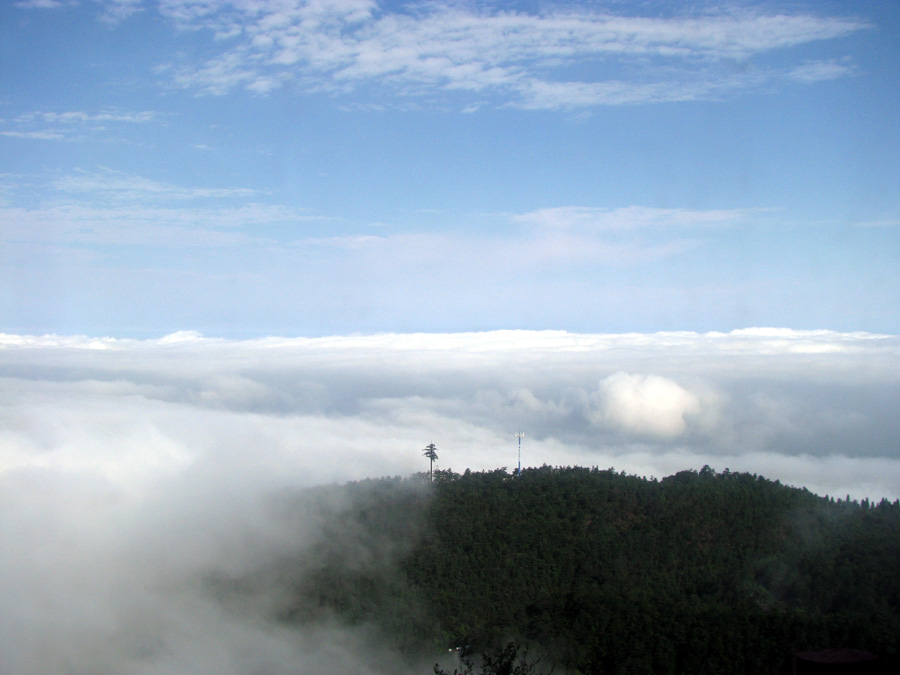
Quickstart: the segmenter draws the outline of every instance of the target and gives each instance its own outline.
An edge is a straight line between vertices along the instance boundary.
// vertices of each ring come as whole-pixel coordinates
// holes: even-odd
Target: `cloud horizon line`
[[[531,346],[588,346],[587,340],[592,340],[595,345],[607,340],[619,341],[640,338],[651,338],[669,346],[675,345],[674,341],[703,340],[724,342],[730,339],[761,339],[788,344],[803,340],[822,342],[830,340],[847,340],[874,341],[900,339],[900,334],[866,331],[844,331],[825,328],[799,329],[782,326],[749,326],[727,330],[694,331],[679,330],[608,332],[587,332],[562,329],[534,329],[510,328],[458,331],[411,331],[405,332],[383,331],[338,333],[312,336],[267,334],[242,338],[208,335],[193,329],[176,330],[156,337],[117,337],[109,334],[61,333],[10,333],[0,331],[0,349],[35,347],[65,347],[89,349],[108,349],[131,346],[165,346],[186,345],[191,343],[212,345],[309,346],[332,344],[336,346],[361,347],[367,345],[385,347],[384,340],[394,340],[398,349],[445,345],[447,339],[461,346],[524,348]]]

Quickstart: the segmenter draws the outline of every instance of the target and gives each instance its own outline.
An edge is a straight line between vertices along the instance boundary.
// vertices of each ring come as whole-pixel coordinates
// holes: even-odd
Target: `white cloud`
[[[116,110],[105,110],[98,112],[72,111],[60,112],[38,111],[21,114],[14,120],[18,123],[31,123],[38,122],[53,123],[78,124],[99,122],[104,123],[110,122],[137,123],[141,124],[158,121],[158,114],[152,111],[133,112]]]
[[[853,65],[845,61],[827,60],[825,61],[811,61],[791,69],[787,73],[788,78],[807,84],[813,83],[846,77],[855,73],[856,69]]]
[[[100,16],[101,20],[108,23],[116,24],[144,10],[144,0],[93,0],[102,6],[103,12]]]
[[[56,131],[47,130],[43,131],[13,131],[8,130],[4,131],[0,131],[0,136],[16,138],[43,140],[59,140],[65,137],[63,134]]]
[[[24,9],[54,9],[72,5],[74,2],[63,0],[20,0],[15,3],[16,7]]]
[[[528,109],[571,109],[608,106],[688,101],[710,98],[716,91],[723,91],[726,87],[700,81],[691,82],[677,81],[646,83],[615,80],[599,82],[560,82],[529,79],[522,82],[517,88],[522,99],[519,106]]]
[[[593,421],[600,426],[608,425],[639,437],[647,436],[663,438],[672,438],[682,435],[687,427],[688,418],[700,413],[700,403],[698,397],[671,380],[654,375],[643,375],[620,372],[604,378],[599,387],[600,409],[593,415]]]
[[[895,219],[889,219],[864,221],[853,223],[854,226],[867,228],[872,227],[878,228],[885,227],[895,227],[900,226],[900,218]]]
[[[92,112],[82,111],[34,111],[18,115],[9,124],[15,128],[0,130],[1,136],[46,140],[84,141],[100,133],[108,134],[111,126],[126,124],[146,124],[159,121],[159,115],[152,111],[127,111],[115,109],[109,109]]]
[[[4,218],[5,224],[2,239],[19,244],[26,242],[53,245],[60,244],[141,245],[170,247],[221,246],[233,247],[255,243],[259,245],[268,244],[267,239],[252,232],[253,226],[287,223],[302,223],[315,218],[302,211],[295,211],[278,206],[251,204],[232,208],[200,207],[172,208],[128,205],[108,208],[71,204],[62,206],[28,210],[17,208],[0,208],[0,217]]]
[[[512,217],[514,221],[551,229],[583,229],[599,231],[617,231],[649,227],[687,227],[731,225],[745,221],[759,210],[741,209],[712,210],[669,209],[634,206],[612,209],[596,207],[566,206],[541,209]]]
[[[371,1],[343,2],[226,3],[167,0],[159,8],[181,28],[213,30],[220,53],[199,68],[181,67],[176,78],[178,85],[220,95],[239,86],[263,93],[290,80],[309,90],[347,91],[372,81],[403,95],[444,90],[494,95],[510,104],[527,108],[570,108],[703,99],[745,89],[780,76],[777,69],[739,77],[724,64],[817,41],[830,40],[868,28],[870,24],[856,19],[795,14],[776,14],[742,10],[665,18],[597,12],[588,9],[529,14],[484,6],[469,10],[457,5],[424,4],[393,12]],[[821,64],[790,67],[791,77],[807,82],[849,74],[849,65],[827,67]],[[600,63],[602,72],[621,73],[615,76],[574,80],[562,74],[572,68],[595,68]]]
[[[94,172],[79,171],[57,180],[51,187],[62,192],[84,195],[105,201],[120,201],[139,202],[150,201],[154,203],[199,199],[245,198],[259,195],[259,191],[245,188],[186,188],[104,168]]]
[[[419,233],[394,230],[377,235],[321,214],[269,202],[272,195],[244,187],[184,186],[101,167],[93,171],[78,170],[42,183],[23,177],[7,176],[3,188],[7,197],[0,207],[5,226],[0,240],[19,243],[149,244],[173,247],[188,246],[278,246],[281,257],[307,256],[330,259],[334,265],[348,264],[349,256],[357,256],[352,263],[359,273],[378,273],[415,267],[429,261],[433,273],[458,273],[460,265],[490,268],[502,276],[515,263],[546,267],[562,265],[633,264],[679,255],[700,244],[690,237],[697,229],[738,225],[764,212],[758,209],[694,210],[633,206],[616,209],[575,206],[546,208],[523,214],[493,216],[522,227],[505,234],[463,232]],[[28,193],[43,184],[44,204],[26,206]],[[309,225],[333,224],[326,229]],[[650,230],[651,237],[636,236]]]
[[[95,171],[77,171],[44,184],[45,205],[27,207],[16,205],[26,201],[18,193],[26,193],[34,186],[22,178],[7,183],[5,204],[0,203],[0,213],[4,226],[0,241],[21,245],[27,243],[54,244],[143,244],[176,247],[245,245],[252,241],[262,246],[272,242],[254,232],[256,228],[277,225],[297,225],[325,219],[308,211],[259,202],[267,196],[257,190],[239,187],[185,187],[103,168]]]

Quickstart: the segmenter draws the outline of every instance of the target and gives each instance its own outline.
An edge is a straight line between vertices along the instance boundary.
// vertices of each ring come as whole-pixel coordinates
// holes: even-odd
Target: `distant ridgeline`
[[[750,474],[687,470],[657,482],[608,470],[542,467],[513,475],[502,469],[483,473],[435,471],[433,484],[426,476],[373,480],[304,491],[295,504],[327,514],[315,544],[288,564],[289,597],[281,615],[284,621],[301,623],[336,617],[351,624],[366,625],[411,658],[437,648],[471,645],[477,652],[514,640],[545,656],[538,670],[556,663],[558,673],[791,673],[796,653],[839,647],[875,653],[883,665],[896,663],[900,644],[900,503],[832,500]]]

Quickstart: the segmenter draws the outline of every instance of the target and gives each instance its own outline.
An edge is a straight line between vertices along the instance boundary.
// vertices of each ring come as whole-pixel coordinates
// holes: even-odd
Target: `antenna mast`
[[[518,464],[517,475],[521,475],[521,454],[522,438],[526,435],[520,431],[516,435],[518,439]]]

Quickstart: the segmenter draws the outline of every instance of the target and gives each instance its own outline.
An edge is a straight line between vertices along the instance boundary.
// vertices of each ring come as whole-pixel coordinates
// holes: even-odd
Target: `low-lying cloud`
[[[691,453],[699,463],[721,464],[720,458],[762,453],[792,457],[838,457],[896,459],[894,405],[900,385],[897,336],[760,329],[721,334],[582,335],[557,332],[504,331],[446,335],[414,334],[230,341],[183,333],[146,341],[50,336],[3,336],[0,340],[0,433],[3,439],[0,471],[79,471],[133,489],[157,476],[176,475],[207,463],[251,475],[280,476],[284,482],[324,482],[422,470],[419,447],[433,441],[443,448],[442,465],[477,469],[509,464],[515,432],[526,431],[530,464],[575,462],[626,469],[632,452]],[[884,476],[883,496],[900,496],[894,476]],[[840,488],[866,496],[881,496],[856,489],[849,474]],[[806,486],[802,470],[795,475],[772,476]],[[767,465],[741,468],[767,474]]]
[[[487,446],[524,428],[534,446],[547,448],[533,460],[553,464],[557,452],[576,453],[591,464],[626,456],[632,444],[654,442],[661,453],[683,444],[704,458],[766,451],[788,455],[891,457],[892,412],[900,376],[896,376],[898,339],[892,336],[766,329],[722,334],[582,335],[554,332],[500,331],[480,334],[355,336],[307,339],[218,340],[187,333],[146,341],[67,337],[3,336],[0,352],[0,376],[4,380],[0,432],[5,436],[3,468],[54,465],[63,456],[68,466],[95,465],[105,456],[122,471],[137,460],[170,468],[176,457],[190,466],[216,452],[252,453],[258,463],[292,461],[307,471],[306,458],[342,448],[358,452],[357,462],[316,463],[316,479],[337,480],[420,469],[416,448],[432,439],[447,446],[450,466],[480,468],[504,463],[502,454],[487,464],[479,462],[478,438]],[[471,446],[455,442],[464,429],[473,439]],[[441,439],[443,426],[458,430]]]
[[[302,486],[428,470],[421,449],[432,441],[438,446],[440,468],[479,469],[516,464],[516,432],[524,431],[523,465],[595,465],[655,477],[708,464],[719,470],[750,471],[825,495],[900,498],[897,407],[900,391],[900,337],[881,335],[760,329],[720,334],[587,335],[521,331],[444,335],[384,335],[305,339],[218,340],[187,332],[149,341],[49,336],[0,335],[0,622],[0,653],[11,672],[247,673],[296,671],[355,672],[398,672],[391,656],[369,646],[363,632],[330,625],[291,631],[273,621],[271,601],[282,589],[261,592],[249,601],[226,606],[211,593],[205,579],[253,574],[285,555],[302,556],[318,525],[313,514],[272,511],[271,497]]]

